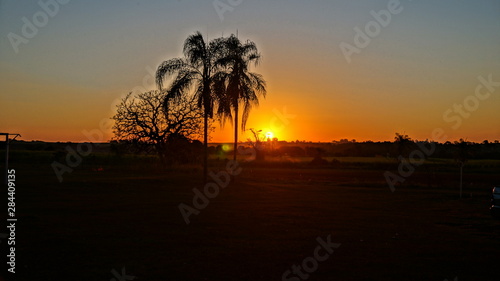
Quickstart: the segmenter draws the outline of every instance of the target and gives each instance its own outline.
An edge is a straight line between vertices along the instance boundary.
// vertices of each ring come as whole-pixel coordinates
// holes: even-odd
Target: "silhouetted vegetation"
[[[242,43],[234,34],[227,38],[221,38],[222,49],[215,64],[220,68],[219,72],[215,75],[216,86],[223,95],[220,100],[220,104],[218,112],[224,123],[224,119],[234,120],[233,124],[234,130],[233,160],[236,160],[238,140],[240,103],[242,107],[241,130],[244,131],[251,109],[259,104],[259,96],[266,96],[266,83],[261,74],[254,73],[249,71],[250,64],[258,65],[261,56],[254,42],[250,41]]]
[[[208,150],[209,120],[214,117],[214,111],[223,119],[232,117],[234,111],[235,139],[234,148],[236,152],[237,139],[239,104],[243,103],[243,116],[242,125],[244,126],[252,105],[258,104],[257,93],[265,94],[265,83],[262,76],[248,71],[248,64],[258,62],[260,56],[254,43],[249,41],[243,44],[233,35],[227,38],[216,38],[207,43],[199,31],[185,39],[183,49],[185,58],[175,58],[162,62],[156,72],[156,82],[160,90],[167,92],[163,103],[166,110],[172,103],[178,102],[179,98],[191,94],[196,99],[198,108],[203,111],[204,127],[203,139],[204,143],[203,180],[207,181],[208,167]],[[170,82],[169,86],[165,87],[166,82]]]
[[[381,170],[394,169],[397,165],[397,145],[393,142],[339,142],[323,143],[301,142],[276,142],[271,146],[271,141],[264,141],[261,136],[258,143],[254,141],[244,144],[240,143],[239,151],[248,151],[253,148],[261,161],[251,162],[250,154],[242,155],[245,160],[242,164],[249,166],[288,167],[325,167],[347,169],[377,169]],[[95,144],[91,154],[83,159],[82,168],[89,167],[93,168],[107,165],[120,167],[150,164],[154,166],[162,163],[151,145],[143,150],[134,150],[130,143],[122,141],[113,141],[109,143]],[[76,144],[63,142],[52,143],[36,141],[29,142],[16,140],[11,142],[11,162],[27,161],[31,163],[49,163],[55,160],[62,162],[67,154],[65,147],[69,146],[76,150]],[[497,160],[500,160],[500,143],[490,142],[483,142],[479,143],[467,142],[467,160],[464,171],[471,172],[498,172],[500,167]],[[434,143],[436,150],[419,170],[427,172],[450,172],[459,173],[459,166],[457,161],[458,143]],[[172,159],[166,160],[172,163],[183,164],[200,163],[203,149],[202,142],[182,139],[177,141],[179,145],[167,153]],[[220,161],[231,158],[233,154],[232,145],[226,144],[212,144],[207,148],[215,168]],[[316,158],[313,162],[321,165],[309,164]]]
[[[112,147],[117,155],[123,154],[125,149],[131,152],[137,153],[156,154],[162,164],[185,163],[194,162],[200,158],[199,142],[193,144],[193,140],[198,139],[202,133],[202,113],[197,107],[194,100],[189,100],[185,97],[179,97],[176,104],[163,110],[163,102],[166,94],[159,91],[151,91],[134,96],[130,94],[125,97],[117,107],[117,113],[113,118],[115,122],[114,128],[115,140]]]

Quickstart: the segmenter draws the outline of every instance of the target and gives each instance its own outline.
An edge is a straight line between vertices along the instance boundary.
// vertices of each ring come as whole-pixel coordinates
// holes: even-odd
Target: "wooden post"
[[[9,145],[10,141],[9,137],[10,135],[14,135],[14,138],[11,140],[15,140],[18,136],[21,136],[18,134],[0,133],[0,135],[5,135],[6,139],[5,141],[6,143],[6,148],[5,165],[5,184],[8,184],[8,170],[9,152]]]

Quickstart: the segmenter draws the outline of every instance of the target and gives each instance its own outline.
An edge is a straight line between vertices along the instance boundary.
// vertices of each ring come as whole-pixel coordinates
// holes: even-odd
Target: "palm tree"
[[[413,140],[407,135],[405,134],[396,133],[396,135],[394,138],[394,142],[396,146],[397,152],[399,155],[397,156],[405,157],[407,153],[411,148],[414,144]]]
[[[234,129],[234,160],[236,160],[238,137],[240,104],[243,108],[241,120],[241,129],[244,131],[251,110],[253,106],[258,106],[259,102],[259,96],[266,96],[266,83],[261,74],[254,73],[249,71],[249,64],[259,65],[260,55],[254,42],[248,41],[243,44],[234,34],[229,37],[222,40],[222,52],[220,52],[215,64],[225,70],[217,73],[215,80],[217,81],[215,84],[218,91],[221,91],[222,85],[226,86],[224,91],[223,100],[219,103],[218,112],[222,121],[227,118],[234,121],[233,125]]]
[[[189,36],[184,42],[183,51],[185,58],[176,58],[165,61],[160,64],[156,72],[156,82],[161,91],[163,90],[165,78],[173,78],[164,101],[164,107],[168,108],[170,101],[178,101],[181,96],[188,94],[188,91],[194,88],[194,96],[197,101],[198,107],[203,110],[204,118],[204,144],[203,179],[206,183],[208,168],[208,130],[209,124],[208,120],[213,117],[213,108],[218,96],[216,92],[213,92],[218,89],[213,87],[214,83],[214,74],[216,70],[215,62],[216,54],[220,52],[222,45],[222,39],[216,39],[207,44],[201,34],[198,30],[195,34]]]

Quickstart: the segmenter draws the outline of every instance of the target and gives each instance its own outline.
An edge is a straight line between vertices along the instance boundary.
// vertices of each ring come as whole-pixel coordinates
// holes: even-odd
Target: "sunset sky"
[[[271,131],[281,140],[331,141],[345,138],[376,141],[393,140],[395,132],[406,133],[415,140],[433,139],[432,131],[440,127],[451,141],[466,137],[469,141],[500,140],[500,1],[492,0],[467,1],[463,0],[421,1],[367,0],[362,1],[300,0],[266,1],[262,0],[170,1],[69,1],[41,0],[40,3],[52,3],[48,8],[50,15],[35,1],[0,1],[0,132],[20,133],[23,140],[68,141],[89,141],[82,131],[101,130],[99,123],[114,115],[114,107],[125,94],[140,87],[150,90],[155,88],[152,74],[163,60],[181,56],[184,38],[198,30],[210,39],[238,32],[239,39],[255,41],[262,55],[261,64],[252,70],[263,75],[268,85],[268,95],[252,113],[246,127]],[[373,37],[347,59],[340,46],[349,44],[356,48],[357,31],[365,31],[366,24]],[[212,142],[232,141],[232,128],[228,124],[223,131],[218,126],[212,136]],[[392,15],[382,25],[374,22],[375,13]],[[103,128],[105,141],[112,137],[111,131]],[[24,25],[38,24],[36,32]],[[388,10],[388,5],[394,13],[378,11]]]

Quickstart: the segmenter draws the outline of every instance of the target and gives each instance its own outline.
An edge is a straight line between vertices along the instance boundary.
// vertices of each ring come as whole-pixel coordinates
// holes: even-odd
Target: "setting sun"
[[[274,134],[271,132],[267,132],[265,136],[266,136],[266,141],[268,139],[272,140],[274,138]]]

